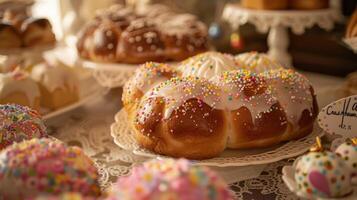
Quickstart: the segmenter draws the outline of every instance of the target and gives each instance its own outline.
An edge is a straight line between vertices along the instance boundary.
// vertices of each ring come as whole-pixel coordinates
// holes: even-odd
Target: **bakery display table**
[[[285,66],[290,67],[292,66],[292,58],[288,52],[289,44],[289,38],[288,29],[289,27],[294,34],[303,34],[305,30],[316,25],[327,31],[332,29],[334,26],[334,22],[338,20],[339,16],[335,9],[330,9],[312,10],[310,11],[306,10],[302,11],[294,10],[256,10],[243,8],[235,4],[227,4],[223,12],[223,19],[229,22],[233,29],[237,29],[241,26],[248,23],[253,24],[260,33],[268,33],[267,41],[269,48],[268,55]]]
[[[63,115],[51,119],[46,122],[49,127],[50,134],[59,139],[71,145],[76,145],[82,147],[87,154],[95,161],[101,177],[100,181],[103,189],[109,186],[118,176],[122,176],[129,173],[132,166],[143,161],[141,157],[136,156],[120,148],[114,143],[110,133],[110,126],[114,121],[114,115],[122,108],[121,101],[121,97],[122,89],[119,88],[111,91],[106,95],[88,102],[83,106]],[[283,182],[281,176],[281,170],[283,166],[291,164],[294,159],[290,159],[277,162],[272,164],[259,166],[253,166],[260,175],[255,178],[243,179],[238,173],[230,174],[230,185],[235,194],[238,199],[297,199],[299,198],[290,192]],[[341,84],[343,79],[311,73],[303,73],[309,78],[318,94],[320,90]]]

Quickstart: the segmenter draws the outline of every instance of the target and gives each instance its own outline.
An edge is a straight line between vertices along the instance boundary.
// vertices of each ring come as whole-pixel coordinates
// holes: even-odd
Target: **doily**
[[[312,144],[314,144],[316,136],[322,136],[323,131],[315,124],[313,132],[308,136],[298,140],[290,141],[277,147],[272,148],[249,150],[225,150],[220,156],[211,159],[195,161],[195,164],[199,165],[225,167],[232,166],[243,166],[265,164],[274,162],[299,155],[307,151]],[[128,121],[125,110],[121,109],[114,118],[116,122],[111,125],[111,134],[114,139],[114,142],[120,147],[129,151],[132,151],[136,155],[152,158],[163,158],[166,156],[162,156],[142,148],[137,144]]]
[[[238,182],[229,185],[233,191],[237,199],[265,199],[286,200],[298,200],[299,198],[289,191],[289,190],[285,185],[281,177],[281,170],[284,165],[290,165],[293,163],[293,159],[289,159],[291,160],[286,160],[271,164],[262,172],[260,176],[256,178]]]

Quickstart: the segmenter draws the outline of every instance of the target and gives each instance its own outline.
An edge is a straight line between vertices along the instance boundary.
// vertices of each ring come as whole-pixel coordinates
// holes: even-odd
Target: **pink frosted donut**
[[[79,147],[68,147],[63,143],[45,138],[41,139],[34,139],[14,144],[8,147],[0,153],[0,199],[22,199],[33,198],[39,195],[58,194],[65,192],[78,192],[84,195],[95,196],[100,196],[100,189],[98,185],[98,174],[93,162],[84,153]]]
[[[226,183],[214,172],[207,167],[195,166],[187,160],[183,159],[176,160],[172,159],[166,159],[164,160],[154,160],[147,162],[140,166],[133,168],[131,175],[125,177],[119,178],[117,182],[110,188],[107,200],[119,200],[123,199],[142,200],[161,200],[165,199],[176,200],[229,200],[233,199]]]
[[[14,104],[6,104],[4,105],[0,105],[0,150],[10,145],[15,142],[20,142],[24,140],[28,140],[34,138],[47,137],[46,128],[43,122],[41,115],[36,111],[28,107]]]

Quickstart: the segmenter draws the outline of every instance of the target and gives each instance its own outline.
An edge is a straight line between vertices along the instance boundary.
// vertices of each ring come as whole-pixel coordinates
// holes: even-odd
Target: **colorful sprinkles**
[[[107,200],[132,199],[144,199],[148,200],[161,199],[174,199],[191,200],[195,199],[208,200],[229,200],[233,199],[228,189],[228,185],[216,174],[206,167],[195,166],[190,162],[184,159],[175,160],[173,159],[167,159],[163,160],[155,160],[149,161],[140,166],[134,168],[129,176],[119,178],[117,182],[111,187]]]
[[[28,107],[14,104],[7,104],[5,105],[0,105],[0,150],[10,145],[15,142],[19,142],[30,139],[35,138],[47,137],[46,127],[43,122],[41,115],[36,111]]]
[[[334,153],[327,151],[321,152],[311,152],[301,157],[299,161],[297,162],[295,172],[295,179],[298,185],[298,189],[306,194],[311,197],[313,196],[326,197],[330,198],[333,197],[341,197],[351,192],[350,174],[347,166],[343,160],[338,156]]]
[[[74,147],[68,147],[63,143],[45,138],[40,139],[34,139],[14,144],[0,153],[0,194],[4,195],[5,199],[18,198],[29,198],[41,194],[59,194],[62,192],[78,192],[84,195],[98,196],[100,193],[100,189],[97,183],[98,176],[96,168],[90,158],[86,156],[80,148]]]

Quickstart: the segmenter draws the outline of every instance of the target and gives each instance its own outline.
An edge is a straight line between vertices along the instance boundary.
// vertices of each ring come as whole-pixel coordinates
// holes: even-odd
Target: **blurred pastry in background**
[[[16,28],[11,25],[6,23],[0,22],[0,49],[17,48],[21,47],[22,45],[21,37],[20,33],[16,30]]]
[[[321,9],[328,8],[329,6],[329,0],[241,0],[241,5],[246,8],[254,9],[267,10],[284,10],[291,9],[304,10]]]
[[[345,37],[348,38],[350,38],[357,37],[357,9],[355,9],[355,10],[349,21],[349,23],[348,23]]]
[[[21,29],[23,40],[23,45],[27,47],[30,47],[38,45],[49,45],[54,43],[56,39],[54,34],[52,31],[52,27],[50,23],[47,19],[41,18],[27,18],[23,23],[21,27]]]
[[[31,72],[31,76],[38,84],[40,89],[41,95],[41,105],[52,110],[55,110],[65,106],[73,103],[79,100],[79,81],[75,73],[68,67],[58,64],[51,64],[47,62],[43,62],[45,63],[38,64],[33,67]]]
[[[14,103],[30,107],[38,111],[40,107],[40,92],[39,88],[37,84],[26,72],[20,70],[16,70],[10,73],[0,74],[0,104]]]
[[[119,5],[115,5],[98,13],[95,19],[90,22],[83,28],[78,37],[77,48],[79,55],[83,58],[99,62],[116,62],[136,64],[140,64],[149,61],[180,61],[186,58],[208,50],[208,35],[206,26],[194,16],[189,14],[181,14],[173,12],[171,9],[162,5],[151,5],[147,8],[142,7],[137,10]]]
[[[242,0],[241,3],[242,6],[246,8],[254,9],[269,10],[278,10],[287,9],[288,7],[288,0]]]
[[[29,11],[29,5],[26,5],[20,2],[9,2],[6,4],[0,4],[0,49],[8,50],[9,49],[24,47],[30,47],[37,46],[54,44],[56,40],[55,36],[52,30],[52,26],[48,20],[44,18],[34,18]]]
[[[329,7],[329,0],[289,0],[289,6],[291,9],[306,10],[320,9],[324,9]]]

